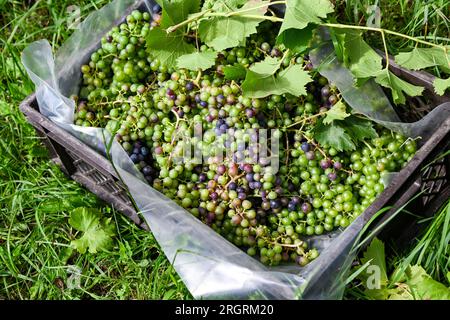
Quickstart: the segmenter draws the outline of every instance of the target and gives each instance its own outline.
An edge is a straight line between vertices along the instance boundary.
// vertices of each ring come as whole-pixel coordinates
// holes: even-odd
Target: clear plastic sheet
[[[356,112],[363,114],[374,121],[385,127],[409,137],[414,138],[421,138],[419,143],[421,144],[428,140],[436,129],[444,121],[450,116],[450,103],[445,103],[435,108],[423,118],[417,122],[409,123],[401,122],[390,102],[379,85],[373,80],[369,80],[359,87],[354,87],[354,79],[351,72],[339,61],[336,55],[331,41],[325,43],[310,53],[310,58],[313,64],[318,71],[338,88],[344,99],[352,108]]]
[[[309,239],[319,250],[321,254],[318,258],[303,268],[294,265],[270,268],[265,266],[229,242],[175,203],[148,185],[137,170],[119,143],[112,139],[106,130],[99,128],[87,128],[73,125],[74,102],[66,97],[78,92],[81,74],[80,67],[99,45],[101,36],[118,23],[130,11],[138,7],[142,10],[152,7],[153,1],[117,0],[89,16],[59,50],[54,60],[51,48],[47,41],[37,41],[23,51],[22,61],[36,86],[36,95],[41,113],[82,141],[110,158],[119,176],[124,182],[163,251],[194,297],[198,299],[341,299],[344,289],[344,276],[349,269],[354,256],[352,249],[359,233],[367,222],[362,215],[343,231],[337,231],[330,234]],[[379,95],[377,86],[364,90],[365,93]],[[352,99],[349,103],[353,106]]]

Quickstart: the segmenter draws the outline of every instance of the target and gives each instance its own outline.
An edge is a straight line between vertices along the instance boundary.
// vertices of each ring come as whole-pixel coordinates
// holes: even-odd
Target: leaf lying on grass
[[[83,232],[83,235],[79,238],[71,242],[72,247],[76,249],[81,253],[85,253],[87,249],[91,253],[96,253],[99,251],[107,251],[112,245],[113,241],[112,237],[115,233],[115,227],[111,222],[111,218],[105,219],[101,219],[101,214],[99,210],[90,208],[76,208],[71,213],[69,220],[70,225],[77,230]]]

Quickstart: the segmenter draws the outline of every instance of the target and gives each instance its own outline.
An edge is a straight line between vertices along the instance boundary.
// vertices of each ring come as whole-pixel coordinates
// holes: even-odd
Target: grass
[[[46,37],[55,49],[68,37],[70,30],[66,30],[67,7],[73,4],[79,5],[83,16],[109,2],[104,0],[66,1],[0,1],[1,14],[0,20],[0,134],[0,232],[0,299],[79,299],[83,298],[106,299],[189,299],[190,295],[161,251],[151,233],[141,230],[109,206],[62,174],[60,170],[50,162],[46,150],[18,109],[19,102],[34,90],[33,86],[20,63],[20,52],[32,41]],[[68,223],[68,215],[75,207],[95,207],[115,220],[118,232],[113,249],[109,252],[79,254],[70,248],[70,243],[77,235]]]
[[[373,13],[373,5],[378,5],[381,20],[380,27],[421,39],[444,45],[450,45],[450,0],[429,0],[425,1],[419,0],[335,0],[337,14],[336,18],[339,22],[344,23],[358,25],[366,25],[367,21],[372,21]],[[387,46],[390,53],[394,55],[400,52],[412,50],[416,44],[414,41],[406,41],[402,38],[390,36],[387,39]],[[375,47],[382,49],[383,43],[379,33],[372,33],[368,32],[366,35],[368,42]],[[439,75],[439,70],[429,70]]]
[[[105,0],[59,1],[36,0],[18,1],[0,0],[0,199],[0,299],[190,299],[190,295],[160,250],[151,233],[139,229],[112,208],[66,177],[50,162],[45,149],[18,109],[19,102],[34,90],[20,62],[20,53],[31,41],[46,38],[55,49],[67,38],[71,31],[67,29],[67,8],[71,5],[80,6],[82,17],[109,2]],[[429,8],[426,13],[421,1],[381,1],[383,27],[419,37],[433,37],[438,41],[449,37],[450,0],[427,0]],[[115,246],[111,251],[94,254],[79,254],[70,249],[70,243],[77,235],[68,223],[68,215],[76,207],[96,207],[116,222],[118,235],[115,239]],[[367,6],[376,2],[365,0],[336,0],[339,22],[365,24]],[[436,277],[442,277],[447,255],[437,255],[441,247],[434,243],[420,242],[421,248],[411,259],[426,264]],[[413,44],[400,39],[390,39],[389,44],[392,54]],[[448,216],[443,220],[436,219],[433,223],[439,223],[440,228],[448,227]],[[369,35],[372,44],[381,47],[380,38]],[[441,229],[437,229],[430,238],[437,239]],[[72,288],[71,284],[80,282],[79,288]]]

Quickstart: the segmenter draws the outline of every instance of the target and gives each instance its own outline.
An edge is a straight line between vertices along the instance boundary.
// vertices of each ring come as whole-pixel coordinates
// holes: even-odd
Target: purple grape
[[[226,171],[227,170],[226,166],[222,164],[223,165],[219,165],[217,168],[217,173],[221,175],[223,175]]]
[[[292,202],[293,203],[297,205],[300,204],[300,197],[296,196],[294,196],[294,198],[293,196],[291,200]]]
[[[323,88],[322,86],[321,93],[322,97],[324,98],[328,98],[330,94],[330,90],[329,86],[324,86]]]
[[[333,181],[337,179],[337,174],[334,172],[332,172],[327,175],[330,180]]]
[[[218,198],[218,194],[216,192],[212,192],[210,195],[210,198],[213,200],[217,200]]]
[[[163,151],[162,147],[159,146],[154,149],[155,154],[159,155],[163,153]]]
[[[280,176],[276,176],[275,183],[277,185],[281,185],[282,184],[282,180]]]
[[[237,186],[238,185],[234,182],[230,182],[229,186],[228,184],[228,189],[231,190],[236,190]]]
[[[150,153],[149,149],[147,147],[143,147],[140,149],[140,153],[144,156],[148,156]]]
[[[336,104],[338,100],[339,99],[335,96],[337,95],[332,95],[328,98],[328,102],[332,105]]]
[[[188,82],[186,85],[186,90],[191,91],[194,89],[194,85],[195,86],[193,82]]]
[[[309,151],[310,150],[310,146],[307,142],[303,142],[305,143],[302,143],[301,147],[302,151],[306,152],[305,153]]]
[[[313,160],[315,159],[315,155],[313,151],[308,151],[307,153],[306,151],[306,155],[305,153],[307,159],[309,160]]]
[[[134,153],[130,156],[131,161],[134,163],[138,163],[139,161],[138,155]]]
[[[238,198],[241,200],[245,200],[247,197],[246,193],[242,192],[238,194]]]
[[[293,202],[289,202],[288,206],[288,210],[291,211],[295,211],[297,209],[297,205]]]
[[[200,101],[199,104],[203,107],[207,107],[208,105],[209,104],[205,101]]]
[[[207,210],[206,209],[202,207],[198,207],[199,214],[203,216],[207,214]]]
[[[247,173],[245,176],[246,180],[250,182],[253,182],[254,178],[253,180],[253,174],[251,173]]]
[[[256,115],[255,114],[254,110],[250,109],[246,109],[246,115],[248,118],[252,118]]]
[[[142,170],[142,173],[146,176],[151,175],[153,173],[153,169],[149,166],[145,166]]]
[[[331,161],[327,159],[324,159],[320,161],[320,165],[322,169],[326,169],[330,167],[331,165]]]
[[[342,163],[338,162],[334,162],[333,167],[337,170],[341,170],[343,166],[342,167]]]
[[[205,182],[207,179],[207,177],[205,173],[201,173],[199,176],[199,181],[201,182]]]
[[[301,205],[301,209],[304,213],[308,213],[310,212],[312,208],[310,204],[306,202]]]
[[[279,200],[275,199],[276,200],[270,200],[270,207],[273,209],[278,209],[280,207],[280,203]]]

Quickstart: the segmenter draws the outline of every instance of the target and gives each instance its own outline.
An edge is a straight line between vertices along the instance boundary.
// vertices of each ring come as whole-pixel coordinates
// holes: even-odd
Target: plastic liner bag
[[[371,79],[359,87],[354,87],[354,79],[351,72],[338,60],[332,42],[324,40],[323,44],[311,52],[310,58],[315,68],[332,83],[335,84],[345,101],[351,106],[353,110],[364,115],[383,126],[406,136],[413,138],[420,138],[419,145],[421,145],[429,139],[434,132],[450,115],[450,103],[445,103],[435,108],[421,120],[411,123],[405,123],[401,121],[380,86]],[[327,39],[326,32],[322,31],[322,38]]]
[[[345,276],[351,265],[355,252],[353,248],[360,232],[368,221],[363,214],[356,219],[343,232],[337,231],[326,235],[314,237],[308,240],[321,252],[319,257],[303,268],[292,265],[276,267],[266,267],[229,242],[175,203],[148,185],[117,141],[105,129],[80,127],[73,124],[74,102],[67,97],[78,92],[81,76],[79,69],[92,52],[100,46],[100,38],[134,9],[149,10],[155,2],[147,1],[116,0],[88,17],[58,51],[53,59],[52,50],[47,41],[37,41],[25,49],[22,55],[22,61],[30,77],[36,86],[36,97],[42,114],[73,135],[110,159],[118,175],[122,179],[163,251],[193,296],[198,299],[341,299],[345,286]],[[374,86],[360,88],[350,96],[345,89],[343,94],[349,104],[358,111],[359,105],[352,97],[362,94],[373,95],[387,100],[379,88]],[[373,106],[371,100],[364,100],[369,111]],[[346,71],[343,67],[334,69],[335,74]],[[386,124],[397,119],[381,118]],[[372,119],[377,119],[376,114],[371,114]],[[387,105],[385,112],[390,112]]]

